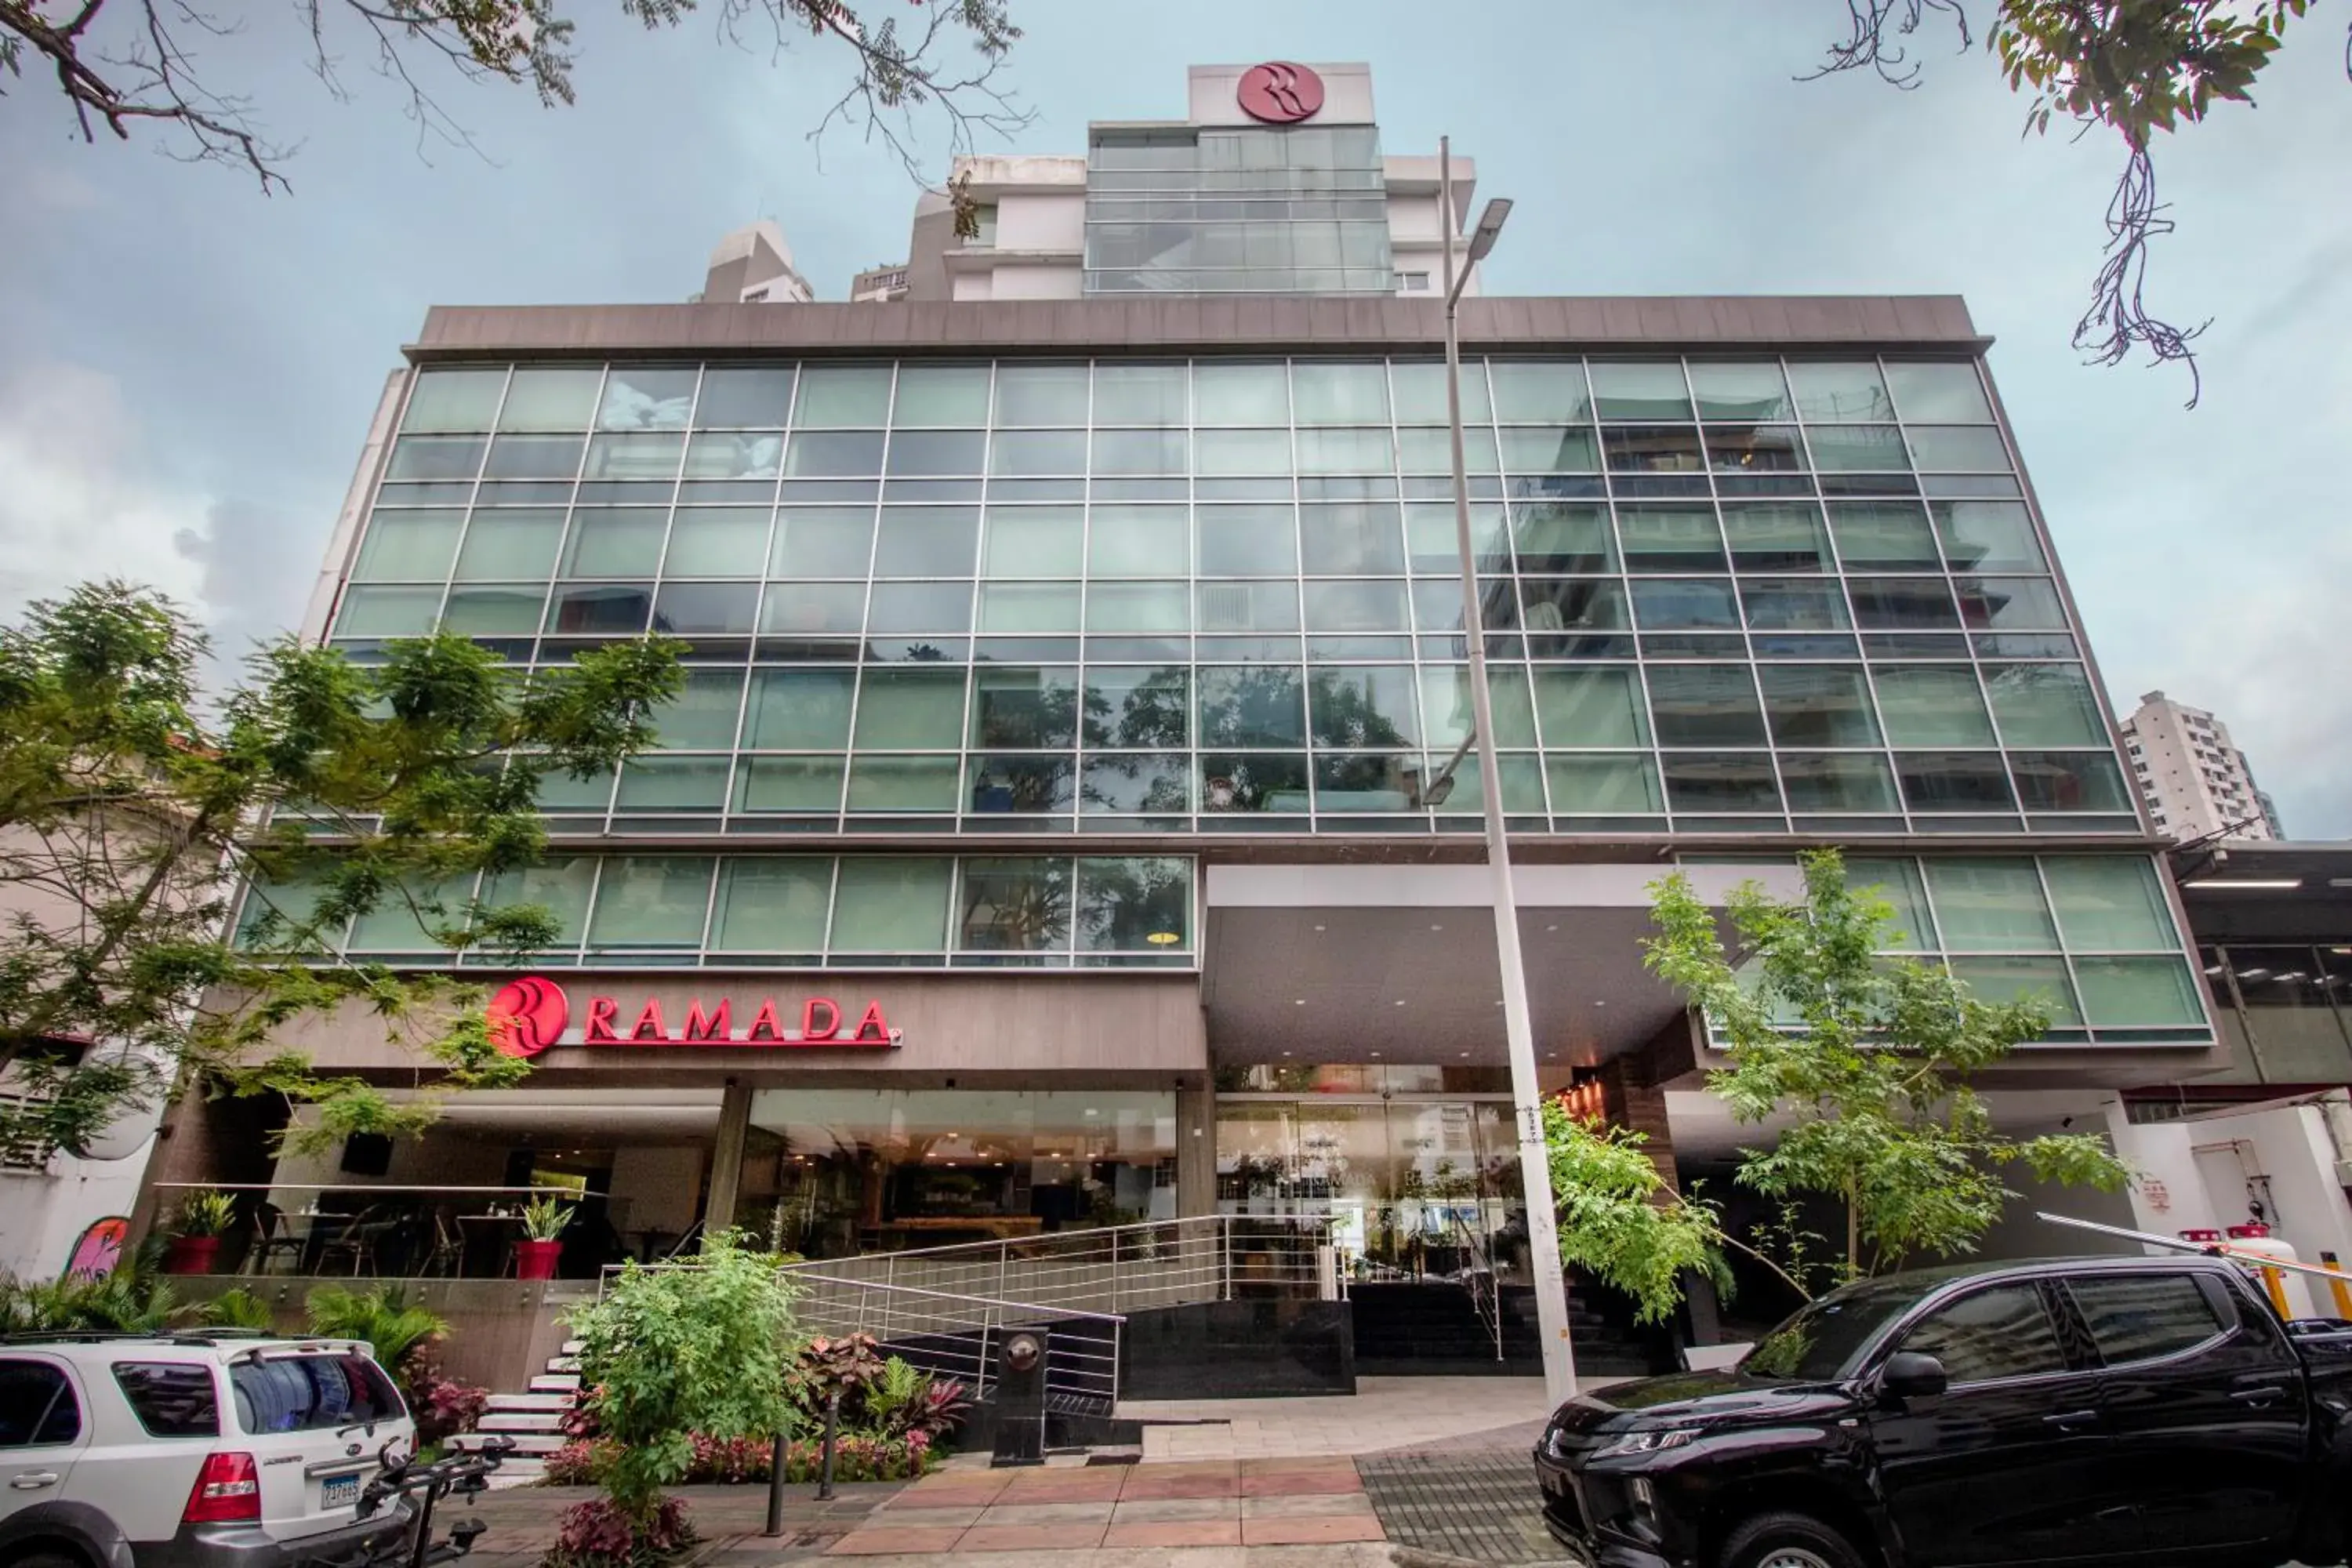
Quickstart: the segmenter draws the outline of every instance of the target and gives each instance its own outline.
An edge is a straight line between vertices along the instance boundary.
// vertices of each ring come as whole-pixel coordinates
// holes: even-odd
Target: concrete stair
[[[478,1446],[485,1437],[499,1436],[513,1445],[490,1481],[491,1488],[500,1489],[534,1484],[544,1478],[546,1457],[563,1447],[569,1440],[563,1429],[565,1418],[578,1406],[582,1392],[579,1356],[583,1347],[579,1341],[567,1341],[547,1363],[545,1372],[531,1378],[527,1391],[493,1394],[474,1432],[453,1437],[452,1447],[464,1448]]]

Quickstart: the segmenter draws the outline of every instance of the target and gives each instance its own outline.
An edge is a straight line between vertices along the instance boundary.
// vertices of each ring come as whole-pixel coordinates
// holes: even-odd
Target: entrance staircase
[[[579,1406],[582,1391],[578,1341],[567,1341],[545,1364],[545,1372],[532,1377],[525,1393],[494,1393],[474,1432],[452,1437],[450,1447],[460,1449],[476,1447],[482,1437],[499,1436],[513,1444],[489,1483],[494,1489],[531,1485],[545,1476],[546,1458],[570,1441],[563,1429],[565,1419]]]
[[[1541,1372],[1541,1348],[1532,1287],[1506,1285],[1490,1294],[1448,1281],[1358,1283],[1349,1289],[1358,1375],[1531,1375]],[[1639,1376],[1653,1370],[1644,1347],[1612,1323],[1577,1291],[1570,1295],[1569,1321],[1577,1370],[1584,1376]]]

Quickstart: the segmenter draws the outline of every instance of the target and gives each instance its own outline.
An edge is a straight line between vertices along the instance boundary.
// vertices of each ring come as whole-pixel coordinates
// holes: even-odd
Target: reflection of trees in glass
[[[1210,667],[1198,671],[1201,744],[1237,747],[1303,747],[1306,729],[1299,669],[1294,667]]]
[[[1067,812],[1074,801],[1074,762],[1069,756],[992,756],[974,759],[969,810],[977,813]]]
[[[1022,858],[997,859],[971,858],[963,861],[960,945],[966,950],[1019,952],[1066,950],[1070,928],[1070,862],[1059,858]]]
[[[1358,748],[1400,748],[1413,745],[1412,670],[1402,666],[1375,669],[1317,669],[1311,677],[1312,732],[1318,746]],[[1396,689],[1383,694],[1380,688],[1392,684]]]
[[[1305,753],[1261,755],[1203,754],[1201,759],[1202,811],[1212,813],[1280,810],[1307,811],[1308,784]]]
[[[973,743],[981,747],[1041,750],[1066,750],[1075,743],[1078,701],[1076,672],[1059,669],[981,669],[974,686]]]
[[[1089,951],[1184,952],[1190,945],[1192,888],[1191,861],[1179,858],[1088,858],[1079,861],[1078,946]]]
[[[1188,735],[1188,672],[1183,667],[1160,667],[1139,672],[1094,671],[1086,689],[1084,719],[1085,742],[1089,746],[1142,749],[1185,746]],[[1103,685],[1106,675],[1116,679],[1132,674],[1132,684]]]
[[[1109,812],[1184,816],[1190,812],[1189,759],[1184,753],[1097,753],[1089,755],[1080,787],[1081,800],[1091,808]]]

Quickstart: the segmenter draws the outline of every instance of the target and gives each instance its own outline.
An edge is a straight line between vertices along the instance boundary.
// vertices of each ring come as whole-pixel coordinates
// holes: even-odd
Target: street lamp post
[[[1440,139],[1441,223],[1444,237],[1444,344],[1453,478],[1471,694],[1507,1038],[1547,1395],[1556,1406],[1577,1394],[1555,1208],[1540,1111],[1541,1100],[1487,683],[1477,568],[1471,522],[1461,395],[1457,309],[1469,268],[1490,251],[1511,208],[1507,200],[1490,200],[1470,238],[1459,279],[1455,275],[1455,233],[1449,138]]]

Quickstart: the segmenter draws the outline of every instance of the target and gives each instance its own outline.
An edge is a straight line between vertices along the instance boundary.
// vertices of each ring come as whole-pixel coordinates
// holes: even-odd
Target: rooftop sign
[[[1274,61],[1255,65],[1241,77],[1236,92],[1238,106],[1255,120],[1272,124],[1289,124],[1310,119],[1325,106],[1325,88],[1320,77],[1308,67],[1292,62]]]

